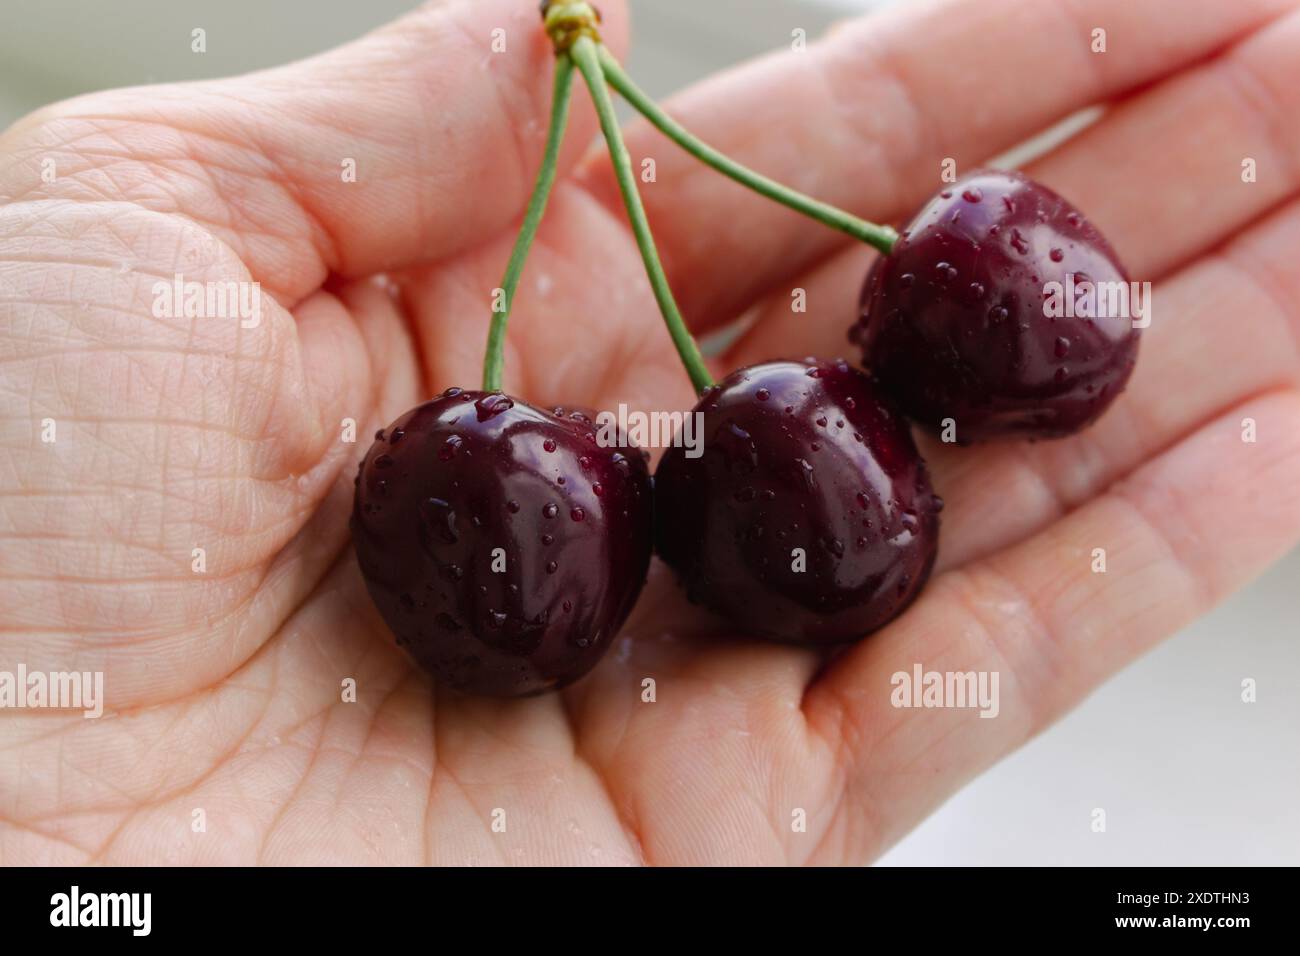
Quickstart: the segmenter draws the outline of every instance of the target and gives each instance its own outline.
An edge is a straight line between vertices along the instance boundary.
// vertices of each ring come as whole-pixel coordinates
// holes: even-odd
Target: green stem
[[[501,391],[504,360],[504,345],[507,325],[522,271],[542,218],[557,175],[558,158],[568,119],[573,79],[573,65],[568,57],[557,57],[550,118],[543,159],[526,211],[524,221],[512,251],[502,283],[503,296],[502,309],[493,311],[484,361],[483,391]]]
[[[656,127],[690,154],[711,167],[756,192],[820,222],[869,244],[887,255],[899,236],[892,228],[868,222],[835,207],[807,196],[747,168],[700,140],[669,116],[633,82],[610,51],[602,46],[599,51],[601,69],[608,82],[638,111]]]
[[[674,299],[658,255],[635,180],[631,158],[624,142],[605,78],[601,68],[597,44],[589,36],[582,36],[571,46],[569,53],[589,88],[608,147],[618,183],[649,280],[671,337],[692,382],[698,393],[714,384],[695,342],[684,322]]]

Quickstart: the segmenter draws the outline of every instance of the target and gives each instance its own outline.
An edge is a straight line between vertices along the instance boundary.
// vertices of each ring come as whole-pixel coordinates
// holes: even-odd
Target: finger
[[[964,569],[937,577],[921,601],[893,627],[857,646],[810,689],[806,712],[811,726],[846,749],[845,789],[838,822],[852,833],[867,801],[881,825],[868,852],[880,852],[965,781],[1047,726],[1110,674],[1232,593],[1300,540],[1300,393],[1287,389],[1241,405],[1134,473],[1131,477],[1029,541]],[[974,709],[902,709],[890,704],[895,673],[913,674],[916,663],[925,671],[998,673],[998,716],[982,720]],[[1242,441],[1245,419],[1256,423],[1258,442]],[[1105,551],[1105,573],[1095,573],[1097,548]]]
[[[50,106],[10,129],[0,142],[0,195],[14,201],[52,197],[81,200],[120,199],[192,218],[213,230],[241,256],[256,279],[288,306],[317,287],[328,272],[359,276],[449,255],[508,225],[521,213],[542,155],[554,56],[533,4],[509,0],[451,0],[422,8],[365,38],[320,56],[274,70],[218,81],[97,93]],[[586,98],[577,97],[562,164],[567,169],[597,128]],[[621,2],[603,3],[606,39],[617,49],[624,44],[626,21]],[[50,167],[57,171],[53,183],[42,176]]]
[[[1291,4],[1285,0],[1230,4],[1168,0],[1135,4],[1116,0],[1080,5],[1003,0],[991,3],[949,3],[893,10],[855,22],[812,48],[762,60],[716,80],[672,102],[670,111],[701,137],[759,171],[852,212],[883,222],[904,214],[935,189],[942,160],[951,156],[963,169],[1001,151],[1082,106],[1106,100],[1189,65],[1265,23]],[[735,317],[767,287],[785,284],[844,241],[836,234],[723,181],[640,124],[629,138],[633,157],[654,156],[657,182],[643,192],[682,309],[702,328]],[[618,202],[606,163],[591,166],[592,185],[608,203]],[[1109,53],[1092,53],[1093,29],[1106,29]]]
[[[1299,10],[1259,30],[1202,67],[1183,73],[1120,105],[1107,116],[1030,167],[1030,176],[1056,186],[1090,217],[1112,241],[1133,278],[1151,280],[1161,276],[1218,243],[1294,194],[1300,186],[1300,129],[1293,119],[1300,113],[1300,14]]]

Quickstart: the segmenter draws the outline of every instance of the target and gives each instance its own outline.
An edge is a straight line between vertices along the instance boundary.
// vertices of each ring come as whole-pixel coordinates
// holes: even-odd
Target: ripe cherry
[[[601,447],[591,418],[582,412],[542,411],[502,394],[452,389],[408,412],[378,434],[358,474],[351,528],[358,560],[373,601],[400,644],[425,669],[455,688],[484,695],[518,696],[560,687],[584,675],[606,651],[630,611],[646,578],[652,539],[652,496],[645,457],[639,450]]]
[[[864,363],[907,415],[940,432],[950,418],[960,444],[1002,436],[1049,438],[1068,435],[1095,421],[1123,390],[1135,364],[1139,335],[1132,321],[1133,300],[1125,310],[1107,309],[1110,294],[1128,294],[1130,281],[1116,255],[1100,232],[1063,198],[1018,173],[983,170],[953,184],[925,203],[890,252],[874,263],[863,289],[860,318],[849,336],[863,347]]]
[[[928,576],[936,553],[941,502],[932,493],[927,472],[905,421],[888,409],[870,378],[841,362],[810,361],[774,361],[739,370],[705,393],[694,411],[702,416],[702,455],[692,459],[683,447],[673,447],[664,455],[655,475],[656,543],[660,555],[678,572],[692,601],[705,605],[748,632],[788,641],[815,644],[854,641],[892,619],[916,596]]]

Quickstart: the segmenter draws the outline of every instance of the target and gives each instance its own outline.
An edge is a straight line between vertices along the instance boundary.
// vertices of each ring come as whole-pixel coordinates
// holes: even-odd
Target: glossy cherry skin
[[[926,203],[906,228],[890,254],[875,261],[864,286],[860,317],[849,337],[863,347],[863,362],[909,416],[942,434],[946,419],[953,420],[956,440],[962,444],[998,437],[1052,438],[1068,435],[1095,421],[1124,389],[1136,361],[1139,333],[1129,315],[1049,317],[1044,310],[1065,311],[1067,274],[1074,274],[1076,311],[1089,311],[1083,282],[1129,282],[1128,276],[1106,239],[1068,201],[1018,173],[984,170],[956,182]],[[1053,298],[1050,283],[1060,283],[1060,294]]]
[[[579,678],[598,662],[628,615],[644,582],[652,548],[652,492],[644,454],[635,449],[601,447],[591,418],[581,412],[543,411],[500,394],[452,389],[406,413],[378,434],[358,474],[351,527],[357,558],[372,599],[400,645],[427,671],[458,690],[489,696],[521,696],[558,688]]]
[[[929,478],[905,420],[888,409],[871,380],[844,361],[772,361],[736,371],[706,393],[694,410],[702,416],[702,455],[690,459],[684,446],[667,450],[655,474],[656,544],[659,554],[677,571],[692,601],[705,605],[744,632],[790,642],[822,644],[854,641],[890,621],[917,595],[930,573],[937,547],[941,501],[932,493]]]

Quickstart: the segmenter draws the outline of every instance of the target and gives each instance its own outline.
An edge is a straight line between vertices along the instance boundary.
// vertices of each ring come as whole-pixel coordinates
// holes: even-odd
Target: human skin
[[[1135,279],[1156,282],[1154,315],[1129,389],[1093,429],[1059,442],[957,448],[924,441],[935,489],[946,501],[936,576],[904,616],[839,656],[744,639],[687,602],[659,563],[625,632],[592,675],[558,695],[509,701],[467,698],[434,688],[395,645],[367,598],[347,536],[353,476],[370,434],[436,391],[477,385],[490,308],[541,153],[553,61],[532,1],[452,0],[316,59],[239,79],[98,93],[38,110],[0,138],[0,670],[103,670],[108,710],[98,721],[65,712],[0,711],[0,860],[9,864],[66,863],[864,863],[877,856],[963,784],[1045,727],[1121,667],[1246,583],[1300,540],[1300,126],[1300,14],[1282,0],[1095,0],[1087,5],[1002,0],[905,7],[841,26],[822,42],[746,65],[667,104],[690,128],[748,165],[877,222],[898,219],[935,190],[944,157],[967,170],[1089,102],[1113,103],[1100,122],[1027,168],[1100,225]],[[556,193],[526,273],[507,342],[506,390],[535,403],[684,410],[693,397],[655,308],[613,181],[585,95],[578,93]],[[629,131],[633,158],[655,157],[658,177],[642,189],[682,311],[701,332],[752,308],[758,320],[713,372],[774,357],[849,353],[845,336],[872,253],[720,179],[640,124]],[[1001,672],[1000,714],[891,708],[889,676],[918,662],[932,670]],[[265,294],[261,323],[153,317],[151,284],[182,271],[190,281],[257,280]],[[605,0],[605,36],[619,55],[628,47],[624,4]],[[1095,25],[1108,28],[1110,53],[1089,52]],[[489,53],[493,28],[507,28],[508,53]],[[790,311],[793,288],[807,290],[808,313]],[[1107,574],[1091,573],[1093,548],[1106,549]],[[356,419],[358,441],[340,441],[342,419]],[[1257,161],[1258,181],[1242,183],[1243,158]],[[57,442],[39,440],[44,418],[57,422]],[[340,181],[344,159],[356,159],[357,182]],[[205,549],[206,573],[191,572],[193,548]]]

